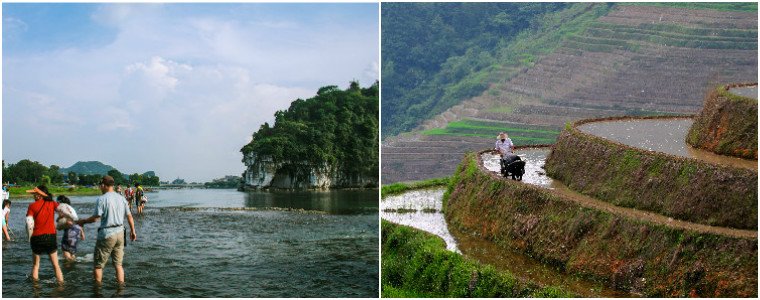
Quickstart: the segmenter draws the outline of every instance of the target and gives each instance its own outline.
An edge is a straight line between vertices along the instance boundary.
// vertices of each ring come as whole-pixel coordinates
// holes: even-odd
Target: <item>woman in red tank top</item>
[[[31,217],[34,221],[34,225],[30,241],[33,254],[32,279],[36,280],[40,279],[38,275],[40,263],[40,256],[43,254],[48,254],[55,273],[56,278],[59,283],[63,283],[63,276],[58,263],[57,253],[55,213],[59,203],[53,201],[52,195],[44,185],[40,185],[34,189],[26,192],[33,194],[36,201],[29,205],[27,212],[27,218]]]

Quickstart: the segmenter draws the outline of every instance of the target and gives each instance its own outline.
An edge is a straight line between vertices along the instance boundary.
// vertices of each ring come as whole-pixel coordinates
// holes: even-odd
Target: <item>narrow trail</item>
[[[617,206],[613,204],[584,195],[572,190],[557,180],[554,180],[544,174],[539,174],[526,170],[526,175],[522,178],[529,183],[521,183],[522,184],[534,184],[545,188],[567,200],[573,201],[584,207],[606,211],[618,216],[666,226],[668,227],[705,233],[715,234],[734,237],[743,238],[757,239],[757,231],[705,225],[675,219],[652,212]],[[499,172],[498,156],[485,152],[478,156],[478,163],[480,170],[489,174],[494,178],[501,180],[512,180],[500,176]],[[544,160],[549,151],[547,147],[544,153]],[[537,181],[541,182],[541,184],[530,183]],[[538,162],[535,160],[528,163],[529,164]],[[536,177],[543,178],[538,181]],[[539,165],[544,165],[542,160]]]

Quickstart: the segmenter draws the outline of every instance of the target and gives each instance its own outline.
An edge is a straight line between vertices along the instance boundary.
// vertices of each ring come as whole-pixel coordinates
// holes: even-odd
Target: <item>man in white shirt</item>
[[[516,155],[513,154],[514,146],[511,140],[505,132],[501,132],[498,136],[498,139],[495,144],[495,149],[500,153],[502,166],[503,167],[508,164],[515,159]],[[506,159],[509,162],[505,162]]]

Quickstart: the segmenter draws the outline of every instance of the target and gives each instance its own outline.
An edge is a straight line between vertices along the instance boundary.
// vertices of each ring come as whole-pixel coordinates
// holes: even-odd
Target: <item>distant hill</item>
[[[101,175],[105,175],[111,170],[116,168],[109,165],[104,164],[98,161],[79,161],[70,167],[66,168],[61,168],[60,171],[63,174],[67,174],[70,172],[74,172],[81,175],[82,174],[93,175],[97,174]]]

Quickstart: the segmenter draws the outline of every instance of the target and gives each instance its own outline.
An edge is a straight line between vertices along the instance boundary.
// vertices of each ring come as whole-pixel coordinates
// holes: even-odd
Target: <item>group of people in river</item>
[[[57,241],[56,234],[57,230],[63,230],[61,248],[64,258],[68,261],[76,261],[77,245],[80,241],[85,239],[85,231],[83,227],[87,224],[100,221],[93,256],[93,278],[98,285],[102,282],[102,272],[109,259],[115,269],[117,282],[122,284],[125,280],[122,265],[126,235],[125,218],[129,225],[129,238],[133,241],[137,240],[137,236],[132,215],[131,202],[139,198],[138,213],[142,213],[144,191],[139,184],[135,184],[134,192],[125,192],[132,200],[128,202],[127,197],[116,191],[114,179],[110,176],[103,176],[98,186],[102,194],[96,200],[94,212],[89,218],[79,218],[68,197],[59,195],[54,202],[53,195],[44,184],[26,192],[32,194],[35,201],[29,205],[26,214],[27,231],[33,256],[31,278],[35,281],[39,279],[39,271],[41,256],[48,255],[58,282],[63,284],[64,278],[58,263]],[[5,235],[11,204],[10,200],[4,200],[2,215],[3,230]],[[11,239],[6,235],[7,240]]]
[[[145,196],[145,192],[143,188],[139,183],[135,183],[134,189],[128,185],[126,189],[122,189],[121,185],[116,185],[115,192],[123,194],[126,199],[128,203],[129,209],[132,210],[133,204],[136,205],[138,214],[142,214],[144,207],[147,202],[147,197]]]

